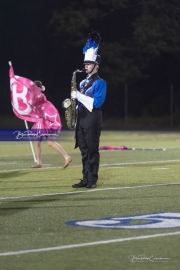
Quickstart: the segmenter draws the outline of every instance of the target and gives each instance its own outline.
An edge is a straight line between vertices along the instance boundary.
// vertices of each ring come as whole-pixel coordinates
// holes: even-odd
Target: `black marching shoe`
[[[87,182],[86,188],[96,188],[97,186],[97,184],[95,183],[89,182],[88,184]]]
[[[73,184],[72,187],[75,188],[79,188],[86,187],[87,186],[87,182],[86,182],[82,180],[78,183],[77,184]]]

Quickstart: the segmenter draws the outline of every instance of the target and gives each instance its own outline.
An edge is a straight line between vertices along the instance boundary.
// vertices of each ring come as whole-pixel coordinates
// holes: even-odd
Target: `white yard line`
[[[166,236],[170,236],[179,235],[180,233],[180,231],[176,231],[178,232],[166,233],[158,234],[146,235],[138,236],[134,237],[122,238],[106,240],[92,242],[77,244],[60,246],[43,248],[35,249],[23,250],[0,253],[0,256],[9,256],[26,254],[33,253],[44,252],[49,251],[53,251],[69,249],[84,247],[91,246],[106,244],[110,244],[115,243],[129,241],[147,239],[161,237]]]
[[[169,168],[152,168],[152,170],[167,170],[171,168]]]
[[[19,169],[5,170],[0,170],[0,173],[6,172],[10,172],[25,171],[35,171],[35,170],[37,171],[45,169],[64,169],[64,168],[59,166],[53,167],[49,166],[51,167],[47,166],[49,167],[46,166],[49,164],[43,164],[44,167],[44,165],[47,167],[38,168],[39,169],[32,168],[28,167],[30,168]],[[79,167],[83,167],[80,165],[76,165],[78,166],[72,166],[70,167],[75,167],[75,168]]]
[[[0,159],[2,157],[13,157],[20,156],[18,157],[27,156],[32,156],[32,154],[14,154],[10,155],[0,155]],[[56,153],[44,153],[44,155],[58,155],[58,153],[54,152]],[[71,154],[74,153],[75,153],[75,151],[73,152],[67,152]]]
[[[16,160],[15,162],[0,162],[0,165],[15,164],[17,164]]]
[[[180,162],[180,160],[158,160],[156,161],[148,161],[142,162],[144,161],[140,162],[132,162],[126,163],[128,162],[124,163],[120,163],[106,164],[102,164],[99,166],[108,166],[123,165],[130,165],[147,164],[160,163],[175,162]]]
[[[100,167],[105,167],[109,166],[110,169],[113,166],[131,165],[146,164],[161,163],[165,163],[169,162],[167,163],[176,162],[180,162],[180,160],[158,160],[156,161],[139,162],[132,162],[120,163],[104,164],[100,164]],[[25,169],[20,169],[4,170],[0,170],[0,174],[2,172],[24,171],[27,170],[25,171],[35,170],[31,168],[23,168]],[[46,167],[38,168],[38,170],[49,169],[61,168],[62,169],[63,167],[58,166],[56,167]],[[74,166],[70,165],[71,168],[75,168],[82,167],[82,165],[78,165]]]
[[[23,156],[32,156],[32,154],[15,154],[11,155],[0,155],[0,159],[2,157],[10,157]]]
[[[129,187],[124,187],[106,188],[99,189],[97,188],[95,189],[75,191],[69,192],[54,193],[46,194],[42,194],[34,195],[24,196],[6,197],[2,197],[1,196],[0,201],[3,200],[18,199],[39,197],[48,196],[66,195],[73,194],[77,194],[82,193],[103,191],[114,190],[128,189],[145,188],[152,187],[163,186],[180,185],[180,183],[172,183],[168,184],[159,184],[145,185]]]

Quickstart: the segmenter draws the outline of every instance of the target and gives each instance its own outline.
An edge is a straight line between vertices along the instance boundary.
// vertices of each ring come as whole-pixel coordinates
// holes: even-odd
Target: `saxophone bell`
[[[71,100],[69,99],[65,99],[62,103],[62,108],[67,109],[71,104]]]

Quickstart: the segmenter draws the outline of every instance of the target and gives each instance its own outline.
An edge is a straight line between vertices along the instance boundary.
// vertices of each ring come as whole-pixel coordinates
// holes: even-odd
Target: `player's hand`
[[[77,99],[78,100],[80,96],[81,95],[79,91],[72,91],[71,94],[71,98]]]

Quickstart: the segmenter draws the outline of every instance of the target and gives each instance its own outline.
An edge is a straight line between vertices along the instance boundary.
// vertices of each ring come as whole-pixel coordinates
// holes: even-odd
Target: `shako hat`
[[[84,64],[93,63],[97,63],[99,65],[101,60],[101,56],[97,54],[99,46],[100,41],[101,39],[100,34],[96,31],[91,31],[93,32],[89,33],[87,41],[85,47],[83,48],[84,60]]]

